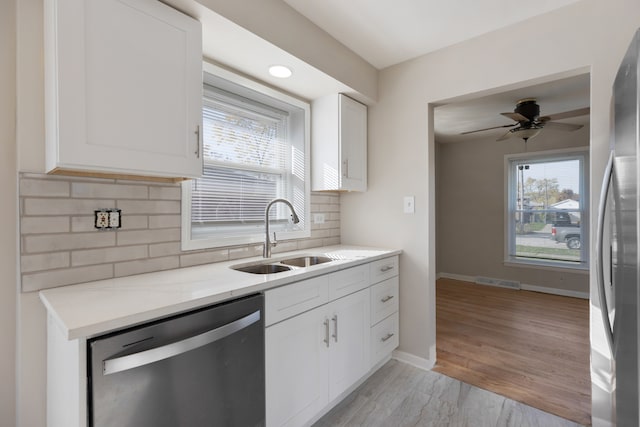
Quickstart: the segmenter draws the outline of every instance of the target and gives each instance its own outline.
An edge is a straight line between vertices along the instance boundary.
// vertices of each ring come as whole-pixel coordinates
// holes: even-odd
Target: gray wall
[[[16,345],[16,226],[17,222],[16,171],[16,135],[15,131],[16,107],[16,53],[15,0],[0,1],[0,177],[0,195],[2,202],[3,225],[0,230],[0,425],[7,426],[15,425],[15,408],[16,366],[15,361]]]
[[[526,146],[520,138],[497,142],[494,137],[480,137],[466,142],[438,144],[436,152],[436,269],[439,274],[449,274],[475,277],[480,276],[519,281],[524,284],[588,294],[589,288],[588,272],[578,273],[537,268],[509,267],[504,265],[505,229],[505,155],[523,153]],[[533,152],[567,148],[589,146],[589,128],[585,127],[569,134],[551,130],[545,131],[527,143],[527,152]]]
[[[428,366],[436,362],[435,324],[436,228],[435,145],[433,131],[433,107],[447,103],[482,96],[591,72],[591,188],[599,188],[609,148],[611,86],[620,62],[635,31],[640,25],[640,3],[635,0],[583,0],[557,10],[402,63],[380,71],[378,103],[369,108],[368,175],[370,184],[367,193],[342,195],[341,205],[341,241],[346,244],[366,244],[403,248],[400,265],[400,350],[422,360],[413,361]],[[415,195],[415,214],[403,214],[402,199],[404,195]],[[592,304],[597,309],[595,272],[592,268],[590,277]],[[591,329],[595,337],[604,338],[603,329],[596,325]],[[595,223],[591,221],[590,255],[593,259],[593,240]],[[591,200],[590,210],[598,209],[597,193]],[[518,52],[536,52],[525,60]]]

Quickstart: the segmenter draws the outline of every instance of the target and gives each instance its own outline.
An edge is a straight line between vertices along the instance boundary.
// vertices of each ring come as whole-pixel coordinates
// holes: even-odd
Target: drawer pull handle
[[[323,324],[325,328],[325,337],[323,341],[325,342],[327,348],[330,344],[329,337],[330,332],[329,331],[329,320],[325,318]]]
[[[392,270],[395,267],[388,265],[384,267],[379,268],[381,269],[379,270],[384,273],[385,272]]]
[[[384,342],[388,341],[391,338],[396,334],[390,333],[388,333],[385,337],[381,338],[381,341]]]
[[[381,302],[384,303],[385,303],[394,298],[394,296],[392,295],[388,295],[381,299]]]

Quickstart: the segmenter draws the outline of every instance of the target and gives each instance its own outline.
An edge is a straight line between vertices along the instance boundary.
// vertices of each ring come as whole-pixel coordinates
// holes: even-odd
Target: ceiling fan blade
[[[504,128],[510,127],[517,126],[517,124],[510,124],[506,125],[498,126],[487,128],[470,131],[462,132],[461,135],[464,135],[478,132],[495,129]]]
[[[544,123],[544,128],[547,129],[552,129],[564,131],[574,131],[579,129],[583,127],[583,125],[571,124],[564,123],[550,122],[548,121]]]
[[[505,134],[500,137],[501,138],[496,139],[496,141],[503,141],[508,139],[514,136],[515,135],[513,132],[509,131],[508,130]]]
[[[511,112],[503,112],[505,113],[500,113],[500,114],[513,120],[517,122],[528,122],[531,120],[519,113]]]
[[[577,117],[590,114],[590,107],[586,107],[584,108],[578,109],[546,116],[540,117],[539,120],[545,122],[552,120],[559,120],[569,118]]]

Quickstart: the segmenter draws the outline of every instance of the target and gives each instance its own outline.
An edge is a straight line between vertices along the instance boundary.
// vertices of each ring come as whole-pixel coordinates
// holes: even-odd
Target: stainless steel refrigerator
[[[592,341],[592,348],[601,352],[606,349],[612,357],[606,367],[597,356],[598,351],[592,353],[592,380],[597,381],[603,377],[603,371],[609,368],[612,397],[610,425],[635,427],[640,426],[639,409],[638,345],[639,341],[638,311],[639,305],[638,243],[639,233],[638,161],[640,140],[640,94],[639,89],[640,29],[635,35],[618,71],[613,87],[611,152],[603,183],[598,220],[597,255],[598,296],[601,316],[591,319],[602,323],[607,344]]]

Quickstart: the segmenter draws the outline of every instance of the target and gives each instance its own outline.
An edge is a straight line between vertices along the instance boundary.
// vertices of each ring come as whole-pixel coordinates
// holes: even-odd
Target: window
[[[588,201],[587,153],[583,151],[557,151],[534,154],[507,156],[507,227],[506,262],[510,263],[578,269],[588,269]]]
[[[183,225],[182,249],[197,249],[264,242],[264,211],[268,202],[275,198],[285,198],[291,202],[300,220],[298,224],[291,223],[289,209],[284,204],[275,204],[270,211],[270,230],[277,232],[279,240],[310,236],[309,211],[309,104],[303,102],[209,64],[205,64],[205,72],[203,96],[203,149],[204,173],[202,178],[183,183],[182,221]]]

